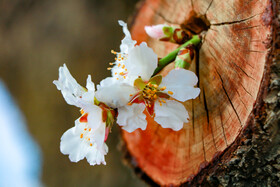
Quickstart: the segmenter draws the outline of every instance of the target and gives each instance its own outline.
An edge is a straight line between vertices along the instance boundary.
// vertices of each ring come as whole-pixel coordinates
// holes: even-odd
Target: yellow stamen
[[[173,95],[173,92],[172,91],[168,91],[168,94]]]
[[[108,68],[107,69],[107,70],[111,70],[113,68],[110,67]]]
[[[92,142],[91,144],[90,142],[90,146],[93,146]]]
[[[122,65],[119,63],[118,66],[119,67]]]
[[[115,63],[110,62],[109,65],[113,65]]]
[[[82,135],[81,133],[80,138],[83,138],[83,134]]]
[[[123,76],[124,79],[126,79],[126,76]]]
[[[91,129],[90,127],[88,131],[91,131]]]
[[[88,129],[86,128],[83,130],[86,131]]]
[[[147,105],[150,107],[151,107],[151,104]]]
[[[115,75],[117,75],[117,72],[115,72]]]
[[[125,65],[122,65],[122,69],[126,68],[125,67]]]
[[[133,104],[129,102],[127,105],[129,105],[129,106]]]
[[[158,85],[156,84],[153,85],[154,88],[158,88]]]
[[[157,95],[152,96],[155,98],[153,99],[157,99]]]
[[[84,110],[82,108],[80,111],[81,114],[84,114]]]
[[[166,101],[164,100],[160,100],[164,103],[166,103]]]
[[[164,87],[160,88],[161,92],[162,91],[166,89],[165,85]]]

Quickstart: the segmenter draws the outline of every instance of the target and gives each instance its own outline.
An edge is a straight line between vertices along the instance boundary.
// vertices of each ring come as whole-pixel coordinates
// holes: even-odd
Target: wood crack
[[[224,22],[218,23],[211,23],[210,26],[216,26],[229,25],[243,22],[247,21],[261,14],[262,13],[257,13],[259,14],[256,14],[247,18],[235,21]]]
[[[238,95],[240,100],[246,109],[248,111],[249,111],[247,107],[241,98],[241,96],[238,90],[234,87],[233,87],[236,92]],[[226,61],[226,62],[230,64],[230,63]],[[235,69],[234,71],[237,73]]]
[[[249,111],[247,107],[241,98],[241,96],[237,89],[234,87],[235,90],[238,95],[240,100],[246,109],[248,111]]]
[[[220,78],[222,84],[221,84],[224,91],[233,109],[237,117],[239,122],[240,122],[240,126],[242,127],[242,123],[240,118],[231,100],[224,86],[224,83],[222,78],[218,71],[216,69],[216,71]]]
[[[215,149],[217,150],[215,139],[213,134],[213,130],[212,125],[210,122],[209,117],[209,112],[206,99],[205,89],[203,87],[203,91],[204,105],[207,117],[208,128],[209,126],[211,130],[211,133]]]
[[[209,111],[207,105],[206,97],[205,96],[205,91],[203,87],[203,95],[204,107],[206,112],[207,122],[209,125]]]
[[[204,14],[206,16],[204,17],[208,17],[206,15],[212,4],[214,0],[212,0],[209,5]]]
[[[231,63],[234,65],[238,68],[248,77],[254,80],[255,82],[256,80],[245,72],[245,70],[244,70],[234,62]]]
[[[252,97],[254,96],[248,91],[246,89],[242,84],[240,84],[245,91],[246,92]]]
[[[191,4],[193,11],[194,9],[194,5],[193,0],[191,0]]]

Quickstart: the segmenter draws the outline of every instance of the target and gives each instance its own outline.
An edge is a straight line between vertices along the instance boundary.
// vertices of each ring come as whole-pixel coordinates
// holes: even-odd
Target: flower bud
[[[194,58],[194,51],[195,53],[194,46],[192,45],[188,45],[188,46],[181,49],[180,50],[177,55],[176,59],[175,60],[175,68],[179,68],[188,69],[190,67],[191,63]]]
[[[145,30],[148,35],[153,38],[158,39],[164,38],[165,36],[163,29],[164,27],[168,27],[169,26],[162,24],[158,24],[160,25],[146,26],[145,25]]]
[[[145,25],[145,30],[148,35],[153,38],[158,39],[161,41],[166,41],[179,44],[183,44],[184,43],[192,37],[192,36],[191,32],[188,31],[181,28],[179,28],[162,24],[158,24],[160,25],[146,26]]]

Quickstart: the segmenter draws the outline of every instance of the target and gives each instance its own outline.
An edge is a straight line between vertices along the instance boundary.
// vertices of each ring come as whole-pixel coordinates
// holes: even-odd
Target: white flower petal
[[[146,108],[144,104],[134,104],[130,105],[127,105],[120,108],[118,108],[118,115],[117,122],[120,126],[124,126],[121,128],[125,130],[128,132],[132,132],[138,128],[140,128],[143,130],[145,130],[147,126],[146,116],[143,112],[145,108]]]
[[[87,155],[86,156],[88,163],[93,166],[97,164],[98,165],[102,164],[105,165],[106,165],[105,156],[104,154],[103,154],[93,147],[93,151],[89,151]],[[108,148],[106,144],[104,142],[104,148],[106,151],[106,155],[108,151]]]
[[[110,86],[115,83],[116,83],[116,80],[112,77],[108,77],[104,79],[98,84],[100,85],[97,85],[97,90],[101,88],[102,87],[106,87]]]
[[[86,87],[88,90],[89,91],[90,91],[94,92],[95,90],[95,85],[92,81],[91,79],[91,75],[88,75]]]
[[[119,22],[119,26],[120,24],[123,28],[123,31],[125,35],[124,40],[123,38],[122,43],[120,47],[121,51],[121,53],[125,53],[128,54],[130,49],[132,49],[135,45],[137,42],[133,40],[132,41],[131,35],[127,27],[127,24],[124,22],[120,20],[117,22]]]
[[[135,46],[130,52],[127,60],[126,65],[128,72],[128,76],[134,75],[135,77],[141,76],[143,80],[148,81],[151,77],[153,73],[157,66],[158,61],[157,56],[151,48],[149,48],[145,42],[144,42],[139,45],[140,46]]]
[[[91,81],[91,77],[92,76],[88,75],[86,88],[87,88],[88,91],[83,94],[82,96],[82,100],[92,103],[94,103],[95,90],[95,86],[93,82]]]
[[[174,69],[169,72],[167,76],[164,77],[161,84],[160,85],[161,87],[166,86],[166,92],[169,91],[173,92],[173,94],[168,94],[172,97],[180,101],[185,101],[190,99],[194,99],[198,96],[200,92],[200,88],[195,88],[193,87],[197,84],[198,80],[197,76],[192,72],[188,70],[182,69]]]
[[[71,128],[65,132],[61,138],[60,149],[63,154],[68,155],[69,153],[69,157],[72,162],[77,162],[81,160],[85,157],[84,147],[82,144],[82,142],[79,137],[78,133],[75,133],[75,127],[73,127]]]
[[[170,128],[174,130],[175,131],[177,131],[183,128],[183,124],[188,122],[188,120],[189,116],[187,111],[184,106],[180,103],[176,101],[170,100],[166,100],[166,103],[162,103],[162,105],[161,107],[158,101],[155,102],[155,109],[154,107],[155,112],[155,116],[154,120],[164,128]]]
[[[112,75],[113,79],[111,79],[115,82],[119,82],[126,83],[133,86],[134,82],[134,80],[138,78],[138,76],[131,75],[130,73],[129,77],[127,74],[125,75],[121,75],[123,72],[124,74],[124,69],[120,66],[116,65],[112,68],[111,72],[112,70]],[[128,72],[125,72],[126,73]]]
[[[92,138],[95,143],[97,147],[97,148],[101,153],[106,154],[104,150],[103,144],[104,146],[105,133],[105,129],[106,127],[104,122],[103,124],[99,126],[100,127],[95,130],[93,130],[93,134]]]
[[[93,139],[93,137],[98,136],[99,136],[98,132],[89,131],[86,135],[84,129],[88,127],[87,123],[81,123],[76,120],[76,124],[75,127],[71,128],[65,132],[61,138],[61,140],[60,149],[63,154],[69,154],[69,157],[72,162],[77,162],[85,158],[86,157],[88,162],[92,165],[98,164],[106,164],[104,155],[106,155],[108,151],[108,147],[107,146],[104,142],[104,136],[103,139],[102,144],[99,149],[96,143]],[[84,134],[85,137],[90,137],[91,139],[89,143],[86,139],[80,138],[81,134]]]
[[[52,82],[57,86],[57,88],[59,91],[60,89],[64,98],[68,104],[77,106],[77,98],[78,98],[83,95],[86,91],[83,87],[79,85],[75,79],[73,78],[68,69],[66,65],[64,63],[63,67],[60,67],[59,70],[59,79]]]
[[[95,95],[95,96],[99,102],[100,101],[103,102],[110,107],[115,108],[117,108],[125,105],[130,101],[131,95],[130,97],[131,93],[133,96],[136,91],[136,89],[128,84],[119,82],[109,81],[114,78],[111,77],[109,78],[105,78],[108,80],[104,80],[104,81],[101,85],[97,87],[97,91]]]
[[[80,134],[83,133],[83,129],[89,127],[87,128],[91,128],[90,138],[92,139],[97,146],[97,148],[100,152],[104,152],[103,147],[105,136],[105,132],[106,126],[105,122],[102,121],[102,111],[99,107],[95,107],[100,110],[93,111],[88,113],[87,122],[80,122],[79,120],[80,118],[75,121],[75,132],[76,134]],[[83,125],[86,124],[86,126]]]
[[[99,107],[95,105],[89,105],[91,106],[86,106],[82,109],[86,112],[84,113],[88,113],[88,126],[94,130],[98,128],[103,125],[105,124],[102,121],[102,109]]]

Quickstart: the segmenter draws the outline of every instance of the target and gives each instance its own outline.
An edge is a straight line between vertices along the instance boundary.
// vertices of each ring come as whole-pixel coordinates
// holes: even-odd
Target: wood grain
[[[145,131],[137,130],[132,133],[122,132],[124,141],[131,156],[135,159],[137,166],[149,177],[159,185],[179,185],[190,180],[219,155],[223,153],[235,140],[243,129],[246,128],[248,119],[255,105],[260,89],[270,49],[268,45],[272,31],[271,18],[271,1],[267,0],[261,1],[254,0],[246,2],[241,0],[231,0],[227,1],[217,0],[180,0],[176,1],[170,0],[146,0],[142,4],[133,23],[132,32],[132,37],[139,42],[146,41],[151,48],[161,57],[177,47],[177,45],[155,41],[149,38],[144,32],[144,26],[165,23],[177,25],[184,25],[195,14],[199,17],[204,17],[210,22],[210,26],[205,35],[199,51],[199,60],[197,64],[192,64],[191,68],[199,77],[200,96],[194,100],[183,103],[190,114],[190,122],[184,125],[183,129],[177,132],[162,128],[148,116],[148,126]]]

